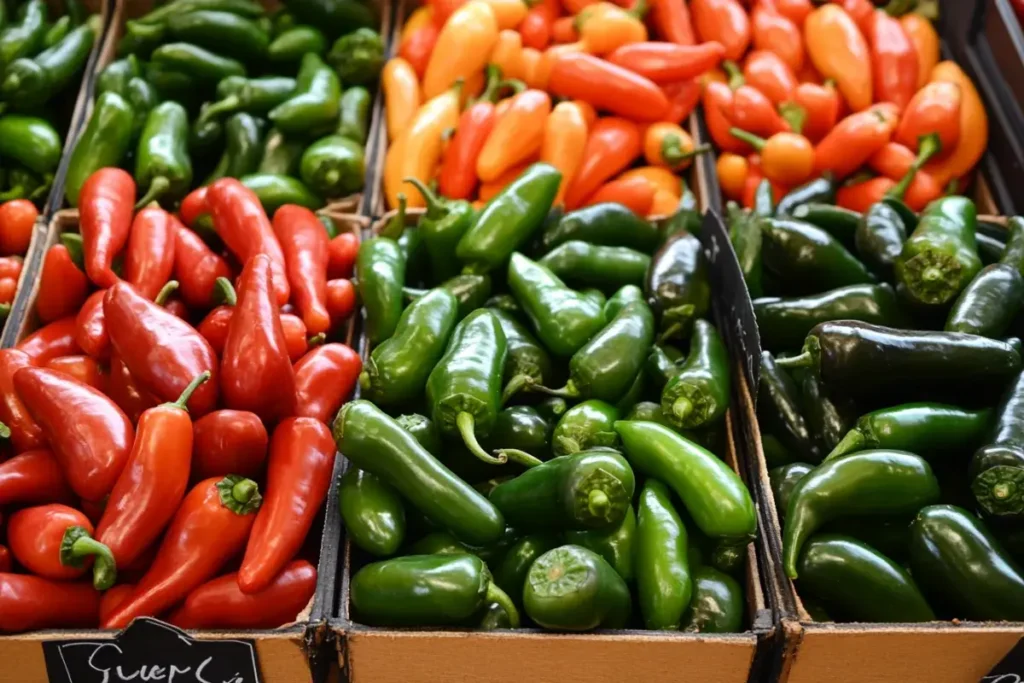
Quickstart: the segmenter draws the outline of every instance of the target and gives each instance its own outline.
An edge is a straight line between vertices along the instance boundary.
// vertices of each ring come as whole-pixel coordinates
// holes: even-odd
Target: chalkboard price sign
[[[1022,638],[986,676],[982,677],[979,683],[1024,683],[1024,638]]]
[[[246,640],[196,640],[180,629],[155,619],[137,618],[116,638],[104,640],[73,640],[47,641],[42,644],[50,683],[236,683],[262,683],[253,643]]]

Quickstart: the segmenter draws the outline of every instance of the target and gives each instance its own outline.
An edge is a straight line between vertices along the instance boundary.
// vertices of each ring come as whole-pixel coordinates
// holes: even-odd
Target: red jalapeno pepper
[[[34,365],[31,358],[19,349],[2,349],[0,353],[0,421],[9,428],[11,441],[17,453],[46,447],[46,439],[41,428],[34,420],[15,390],[13,377],[20,369]]]
[[[41,364],[53,358],[82,352],[75,340],[75,318],[67,317],[52,322],[39,329],[21,341],[16,348],[26,353],[34,363]]]
[[[94,585],[101,591],[112,586],[116,578],[115,560],[109,549],[93,537],[93,525],[82,512],[61,504],[50,504],[21,510],[12,515],[8,522],[7,534],[9,547],[15,559],[33,574],[50,580],[73,580],[82,576],[93,566]]]
[[[338,410],[351,394],[362,368],[362,363],[358,354],[352,349],[344,344],[330,343],[312,349],[295,365],[296,401],[295,414],[320,420],[326,424],[330,424]]]
[[[135,204],[136,186],[130,174],[119,168],[109,167],[98,170],[89,177],[83,185],[79,197],[79,226],[83,240],[85,259],[85,270],[91,280],[99,287],[110,287],[119,280],[112,268],[113,261],[128,241]]]
[[[273,218],[273,230],[282,245],[293,303],[299,311],[309,334],[327,333],[331,325],[331,318],[325,306],[328,262],[328,240],[326,232],[315,214],[307,208],[295,205],[285,205],[278,209]]]
[[[135,287],[139,294],[148,299],[153,300],[170,278],[173,269],[176,243],[171,215],[158,207],[147,207],[137,213],[133,221],[124,263],[124,279]]]
[[[104,360],[110,357],[111,351],[110,338],[107,329],[103,306],[103,301],[107,290],[98,290],[90,295],[82,305],[74,320],[74,338],[78,346],[90,356],[99,360]]]
[[[106,394],[106,377],[96,360],[86,355],[74,355],[52,359],[45,363],[44,367],[65,373],[81,382]]]
[[[25,574],[2,573],[0,577],[0,631],[9,633],[47,628],[81,628],[94,627],[98,621],[100,595],[88,581],[69,582],[65,581],[53,581]]]
[[[193,479],[200,479],[231,474],[248,477],[255,477],[262,473],[266,460],[268,445],[268,435],[262,420],[252,412],[225,409],[212,412],[195,421],[192,458]]]
[[[47,323],[76,314],[88,295],[90,281],[76,263],[67,246],[63,244],[56,244],[47,251],[40,275],[39,288],[36,300],[36,311],[41,321]]]
[[[71,501],[73,495],[58,461],[52,451],[41,449],[23,452],[0,464],[0,505],[21,505],[40,504]]]
[[[172,216],[175,238],[174,265],[173,269],[174,277],[180,284],[179,292],[187,305],[194,308],[207,309],[213,305],[214,284],[219,277],[230,278],[231,270],[225,260],[211,250],[196,233],[180,224]]]

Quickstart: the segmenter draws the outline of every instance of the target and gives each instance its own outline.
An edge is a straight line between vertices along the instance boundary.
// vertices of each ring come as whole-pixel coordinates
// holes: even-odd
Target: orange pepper
[[[450,17],[461,7],[466,4],[466,0],[429,0],[434,9],[433,14],[433,19],[438,28],[443,27]]]
[[[646,216],[650,212],[656,193],[655,188],[642,178],[635,177],[628,179],[617,178],[602,185],[583,205],[588,206],[603,203],[618,203],[628,208],[639,216]]]
[[[484,0],[472,0],[454,12],[441,30],[423,80],[423,93],[428,100],[439,95],[449,88],[459,79],[465,80],[477,72],[482,72],[498,39],[498,25],[493,9]]]
[[[594,107],[587,102],[580,100],[573,100],[573,103],[579,108],[583,115],[587,125],[588,130],[596,121],[598,117],[597,113]]]
[[[863,213],[881,200],[896,187],[896,182],[889,178],[883,176],[874,178],[855,184],[842,187],[837,191],[837,205],[844,208]]]
[[[933,134],[938,136],[941,147],[940,154],[953,152],[961,135],[960,126],[961,93],[959,84],[941,81],[927,84],[916,93],[904,111],[894,136],[896,141],[912,149],[916,150],[922,136]]]
[[[499,30],[516,29],[527,15],[529,8],[522,0],[484,0],[493,10],[497,21]]]
[[[425,25],[433,23],[434,15],[434,6],[427,4],[419,7],[411,13],[404,23],[400,36],[400,42],[404,42],[410,34]]]
[[[799,72],[802,68],[806,58],[803,42],[803,37],[799,26],[778,11],[772,0],[758,0],[751,14],[752,37],[754,49],[771,51],[780,57],[790,68],[793,72]]]
[[[644,155],[647,163],[656,166],[661,166],[678,172],[689,168],[694,157],[711,149],[706,146],[695,148],[692,137],[678,125],[671,123],[656,123],[649,126],[644,134]]]
[[[482,94],[486,86],[487,78],[485,72],[475,72],[466,79],[460,93],[460,106],[464,107],[468,105],[469,101],[474,100]]]
[[[446,129],[455,129],[459,119],[460,87],[454,87],[425,103],[416,113],[406,130],[402,132],[388,150],[385,159],[384,185],[385,197],[390,208],[398,207],[398,193],[403,192],[407,195],[409,208],[419,208],[427,205],[420,192],[404,183],[404,178],[413,177],[429,184],[441,159]]]
[[[895,142],[889,143],[873,155],[868,162],[868,166],[881,175],[900,183],[892,192],[900,194],[906,204],[916,211],[923,210],[928,203],[942,195],[942,189],[931,175],[924,171],[917,170],[937,148],[934,139],[929,143],[922,145],[922,155],[916,155],[910,148]]]
[[[867,162],[870,157],[889,142],[898,120],[894,105],[880,104],[870,109],[852,114],[841,120],[829,134],[819,143],[815,152],[815,169],[819,174],[829,170],[839,180],[850,175]]]
[[[601,0],[561,0],[561,3],[567,14],[576,16],[585,9],[598,3]]]
[[[988,120],[985,108],[973,83],[954,61],[945,61],[938,64],[932,71],[930,82],[944,82],[953,83],[959,86],[961,95],[960,118],[960,135],[958,143],[952,151],[946,150],[942,159],[931,162],[924,167],[926,172],[930,173],[942,187],[952,181],[968,174],[980,160],[987,146],[988,140]]]
[[[549,78],[549,88],[553,94],[576,99],[585,99],[598,109],[639,121],[659,121],[668,112],[669,102],[663,91],[649,79],[604,60],[588,54],[571,53],[559,55],[553,62]],[[556,49],[550,48],[547,55]]]
[[[556,43],[571,43],[579,40],[579,34],[576,28],[575,21],[575,17],[569,16],[556,19],[552,25],[552,40]]]
[[[651,10],[650,23],[653,30],[660,40],[676,44],[689,46],[697,43],[692,23],[692,18],[687,3],[679,0],[651,0]]]
[[[646,217],[659,217],[668,216],[674,214],[682,198],[678,195],[662,189],[655,190],[655,192],[653,200]]]
[[[732,124],[731,117],[734,100],[733,91],[727,84],[716,82],[706,84],[702,97],[706,124],[712,140],[719,149],[726,152],[739,153],[749,152],[749,145],[733,136],[730,131]]]
[[[874,6],[870,0],[842,0],[836,2],[853,20],[860,29],[864,31],[871,18],[871,16],[875,9]]]
[[[804,35],[808,53],[816,69],[824,76],[835,80],[839,90],[853,111],[857,112],[868,108],[873,102],[872,62],[868,44],[853,18],[838,5],[826,4],[813,11],[807,18],[804,27]]]
[[[563,55],[579,53],[585,53],[584,47],[582,41],[575,41],[577,42],[555,45],[550,47],[541,54],[534,73],[535,82],[529,85],[542,89],[548,89],[551,76],[555,64]]]
[[[482,183],[479,188],[478,196],[479,200],[485,202],[489,201],[503,190],[523,173],[537,159],[531,158],[522,163],[514,165],[505,171],[497,178],[490,182]]]
[[[663,191],[678,197],[682,194],[682,179],[667,169],[660,166],[643,166],[627,170],[619,175],[619,179],[643,178],[653,186],[659,192]]]
[[[576,27],[586,52],[598,55],[605,55],[624,45],[646,41],[648,37],[647,29],[640,19],[646,6],[644,0],[639,0],[633,9],[626,10],[612,3],[602,2],[586,9],[576,18]]]
[[[777,11],[789,19],[797,26],[802,28],[808,15],[813,11],[814,7],[810,0],[776,0]]]
[[[544,139],[545,127],[548,116],[551,112],[551,100],[546,92],[530,89],[513,97],[506,113],[499,118],[485,144],[477,161],[477,174],[481,181],[486,183],[494,181],[510,168],[538,154]]]
[[[731,134],[751,144],[761,155],[761,170],[764,176],[774,183],[789,186],[799,185],[807,180],[814,172],[815,160],[815,151],[813,145],[804,136],[788,132],[777,133],[766,140],[734,127]]]
[[[619,117],[607,117],[598,120],[590,130],[580,167],[566,191],[566,207],[571,210],[577,208],[604,183],[632,164],[642,151],[642,144],[639,130],[634,122]]]
[[[734,61],[740,59],[746,52],[751,40],[751,29],[749,17],[743,7],[735,0],[691,0],[690,5],[694,26],[702,42],[715,41],[721,43],[726,49],[725,58]]]
[[[872,60],[874,97],[880,101],[893,102],[902,110],[909,102],[918,88],[919,71],[917,51],[900,22],[881,9],[872,11],[869,19],[864,26],[865,34],[871,49]]]
[[[737,154],[725,153],[720,155],[716,164],[716,172],[721,190],[726,197],[733,200],[741,200],[747,178],[750,172],[750,166],[747,158]]]
[[[522,79],[524,70],[522,55],[523,51],[522,39],[519,33],[513,30],[503,30],[499,32],[497,41],[490,55],[489,63],[498,67],[501,71],[501,76],[506,79]]]
[[[546,120],[540,156],[540,160],[552,165],[560,171],[562,178],[554,204],[560,204],[563,200],[566,189],[574,177],[582,159],[587,140],[589,125],[585,113],[579,103],[566,101],[556,105]]]
[[[432,22],[428,22],[416,30],[407,34],[403,30],[403,38],[399,47],[398,56],[408,61],[420,78],[424,75],[439,34],[439,29]]]
[[[913,44],[918,57],[918,79],[917,84],[918,90],[929,82],[934,67],[940,62],[940,39],[932,22],[920,15],[912,13],[899,18],[901,25]]]
[[[520,54],[520,78],[528,87],[540,89],[544,89],[542,75],[544,53],[532,48],[523,48]]]
[[[386,63],[382,72],[382,85],[385,101],[387,132],[389,141],[394,139],[404,131],[415,115],[422,101],[419,84],[414,68],[405,60],[396,56]]]

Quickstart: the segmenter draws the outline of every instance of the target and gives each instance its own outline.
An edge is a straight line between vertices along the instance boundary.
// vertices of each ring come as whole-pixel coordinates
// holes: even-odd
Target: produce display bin
[[[329,642],[326,621],[334,605],[341,539],[338,526],[316,521],[306,541],[306,554],[317,555],[317,586],[311,601],[290,624],[275,629],[232,631],[188,631],[185,645],[178,630],[156,620],[137,620],[122,632],[106,630],[47,630],[0,636],[0,657],[6,664],[1,679],[24,683],[78,683],[104,680],[101,673],[89,667],[87,658],[73,656],[81,648],[90,653],[103,644],[115,642],[124,650],[125,671],[130,666],[169,666],[181,649],[179,669],[186,667],[207,644],[219,644],[221,648],[210,648],[194,666],[208,655],[215,657],[210,667],[218,669],[221,663],[237,665],[239,678],[249,683],[297,683],[312,679],[321,680],[334,657],[334,648],[330,648],[330,657],[325,655]],[[39,287],[38,273],[17,297],[12,315],[12,322],[3,338],[2,348],[14,346],[37,327],[33,310]],[[61,233],[78,230],[78,210],[63,210],[55,214],[39,239],[41,253],[56,243]],[[319,213],[332,217],[340,231],[360,235],[367,224],[366,219],[325,208]],[[336,518],[337,476],[325,503],[324,519]],[[355,334],[354,320],[349,321],[342,341],[351,345]],[[255,679],[250,670],[255,670],[261,678]],[[337,458],[336,474],[343,460]]]

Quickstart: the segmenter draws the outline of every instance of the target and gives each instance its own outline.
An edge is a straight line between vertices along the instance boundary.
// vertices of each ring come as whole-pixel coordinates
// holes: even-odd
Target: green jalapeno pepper
[[[147,81],[140,77],[129,79],[129,81],[122,96],[130,106],[134,115],[130,131],[130,139],[133,143],[139,136],[151,110],[159,104],[161,99],[155,88]]]
[[[432,275],[435,279],[442,280],[452,277],[459,272],[460,266],[455,254],[457,245],[472,224],[475,214],[469,202],[461,200],[449,200],[441,198],[417,178],[406,178],[405,181],[413,185],[420,191],[426,203],[426,211],[417,224],[423,232],[424,241],[430,260],[430,267]]]
[[[280,131],[271,128],[266,137],[262,155],[256,173],[289,176],[297,174],[305,146],[298,142],[291,140]]]
[[[946,331],[965,332],[993,338],[1004,337],[1024,301],[1024,277],[1021,272],[1024,267],[1024,219],[1013,217],[1008,224],[1008,241],[999,263],[987,266],[981,270],[960,294],[948,316],[945,327]]]
[[[573,285],[582,286],[594,286],[605,292],[616,290],[625,285],[642,285],[651,260],[646,254],[624,247],[610,247],[591,244],[574,240],[563,243],[540,259],[539,263],[550,269],[554,274]]]
[[[820,454],[830,452],[848,432],[857,416],[855,409],[850,401],[833,397],[826,389],[818,374],[806,368],[791,373],[800,387],[802,411]]]
[[[838,534],[854,538],[886,556],[890,559],[900,563],[905,563],[907,559],[907,550],[909,545],[911,514],[892,517],[880,517],[867,516],[838,519],[822,528],[823,532]]]
[[[654,345],[648,355],[644,367],[647,378],[655,390],[661,392],[669,381],[679,372],[682,363],[685,359],[679,351],[673,347],[665,345]]]
[[[300,22],[320,28],[327,35],[332,37],[351,32],[361,27],[371,27],[379,24],[379,19],[376,15],[374,7],[350,0],[290,0],[288,10]]]
[[[365,328],[368,340],[373,345],[379,344],[393,335],[402,313],[402,291],[405,275],[405,258],[394,239],[379,237],[361,243],[357,257],[356,268],[360,298],[365,311]]]
[[[635,565],[638,599],[645,626],[653,630],[678,630],[691,599],[693,587],[687,549],[687,530],[672,505],[668,488],[660,481],[648,479],[640,495],[637,512],[636,552],[637,560]]]
[[[172,99],[185,103],[190,107],[200,104],[201,92],[197,87],[192,77],[181,71],[152,62],[148,62],[145,66],[145,80],[154,87],[161,99]]]
[[[559,397],[548,397],[535,405],[535,408],[538,412],[549,424],[552,430],[553,430],[557,422],[568,410],[568,405],[566,401]]]
[[[50,48],[57,44],[65,38],[72,29],[72,22],[70,16],[65,15],[56,20],[47,30],[42,41],[42,45],[44,49]]]
[[[521,388],[528,385],[542,385],[554,378],[554,367],[549,353],[533,336],[526,327],[506,311],[494,308],[488,308],[498,320],[506,337],[508,355],[503,374],[504,387],[502,397],[503,404]]]
[[[812,224],[830,234],[848,249],[853,249],[857,244],[857,230],[863,223],[861,213],[830,204],[816,203],[810,203],[796,206],[791,213],[793,218]],[[861,247],[857,246],[858,252],[862,257],[867,258],[864,253],[859,251]]]
[[[256,22],[234,13],[215,10],[198,10],[193,12],[170,15],[166,24],[170,36],[176,40],[196,45],[247,62],[260,61],[268,52],[269,36]]]
[[[951,302],[970,282],[981,268],[975,239],[976,221],[976,208],[972,201],[963,197],[945,197],[930,204],[894,264],[898,291],[913,303],[937,306]]]
[[[217,85],[217,101],[204,105],[194,125],[194,130],[202,130],[228,115],[239,111],[261,116],[266,114],[292,97],[296,92],[298,85],[296,79],[277,76],[272,76],[248,79],[240,75],[223,78]]]
[[[608,321],[604,316],[604,308],[607,302],[606,296],[599,290],[595,288],[588,288],[580,291],[581,295],[589,299],[597,304],[601,310],[602,325]]]
[[[1024,373],[1020,373],[1004,395],[999,406],[994,426],[987,438],[987,443],[975,452],[970,462],[969,473],[972,492],[979,508],[985,515],[996,518],[1017,518],[1024,514]]]
[[[525,319],[522,310],[514,297],[510,294],[497,294],[492,296],[484,303],[484,307],[499,311],[508,315],[518,322],[522,323]]]
[[[303,58],[298,75],[295,94],[269,112],[269,117],[275,126],[287,134],[309,136],[319,131],[330,131],[336,125],[340,108],[341,86],[337,76],[323,61],[317,54],[307,53]]]
[[[230,76],[246,76],[246,69],[244,63],[228,57],[224,57],[192,44],[179,42],[175,43],[167,43],[154,50],[150,62],[157,66],[185,74],[193,78],[195,84],[211,87]]]
[[[71,207],[76,207],[80,190],[90,175],[100,168],[111,166],[119,166],[128,153],[131,142],[132,124],[134,113],[130,105],[116,92],[108,91],[99,96],[86,126],[76,143],[69,163],[65,183],[65,196]]]
[[[546,628],[571,631],[583,631],[599,628],[615,629],[625,627],[631,612],[630,592],[625,582],[600,555],[580,546],[566,545],[547,552],[536,560],[528,573],[523,596],[524,610],[533,621]]]
[[[107,65],[97,77],[96,84],[96,95],[112,91],[122,95],[128,83],[132,78],[141,77],[143,73],[142,67],[138,59],[134,54],[129,56],[116,60]]]
[[[456,255],[473,272],[486,272],[498,268],[519,248],[527,243],[531,237],[543,224],[553,204],[562,176],[558,170],[548,164],[536,163],[526,169],[521,175],[487,203],[457,244]]]
[[[358,547],[375,556],[392,556],[404,542],[406,525],[404,505],[396,490],[378,477],[352,466],[341,478],[338,491],[338,505],[348,536]]]
[[[427,278],[429,264],[422,232],[415,228],[407,228],[398,239],[398,243],[406,259],[406,280],[411,283],[424,284]],[[485,281],[475,281],[463,280],[462,285],[471,284],[468,289],[462,286],[457,287],[459,291],[451,290],[459,298],[460,294],[469,296],[481,289],[489,290],[489,286],[485,286]],[[444,283],[445,284],[458,281],[451,280]],[[464,309],[465,305],[460,305],[460,311]]]
[[[286,30],[277,35],[267,48],[266,53],[267,59],[273,64],[298,64],[307,53],[322,55],[327,51],[327,40],[321,31],[311,26],[303,25],[297,25]]]
[[[327,58],[336,71],[340,79],[345,83],[361,85],[371,83],[378,79],[385,61],[385,45],[381,35],[370,27],[362,27],[338,38],[332,46]]]
[[[340,103],[340,111],[338,125],[335,131],[336,134],[349,139],[361,145],[365,145],[369,137],[370,115],[373,99],[368,89],[360,86],[346,88],[342,95]]]
[[[240,182],[256,194],[268,215],[272,215],[277,209],[286,204],[296,204],[314,210],[323,207],[324,201],[300,181],[289,176],[264,173],[257,173],[240,178]]]
[[[701,633],[736,633],[742,630],[745,606],[743,591],[739,583],[729,575],[710,567],[698,567],[692,572],[693,592],[689,608],[684,618],[682,627],[682,631]]]
[[[519,617],[514,603],[494,582],[483,561],[472,554],[455,555],[421,555],[401,557],[370,564],[358,571],[351,579],[350,594],[356,618],[369,624],[380,626],[424,626],[469,625],[474,621],[479,622],[490,603],[495,602],[503,607],[513,627],[518,627]]]
[[[728,408],[731,384],[728,353],[718,331],[707,321],[699,320],[695,322],[689,355],[678,371],[663,388],[661,403],[666,417],[679,428],[694,428],[713,423],[723,418]]]
[[[0,37],[0,68],[4,68],[18,59],[34,53],[40,48],[46,31],[47,10],[45,0],[29,0],[19,8],[18,16],[19,22],[6,27]]]
[[[989,265],[999,262],[1006,247],[1006,243],[986,234],[978,233],[976,236],[976,240],[979,257],[983,265]]]
[[[622,413],[626,412],[634,405],[644,397],[647,392],[647,380],[645,371],[640,369],[626,391],[615,404],[616,408]]]
[[[627,508],[625,517],[619,525],[608,529],[571,530],[564,533],[566,543],[583,547],[596,553],[612,566],[622,579],[628,583],[633,582],[635,561],[634,561],[637,531],[637,518],[632,505]]]
[[[672,236],[654,255],[645,281],[645,295],[658,321],[659,342],[676,338],[687,338],[696,319],[704,316],[710,308],[710,289],[709,270],[700,241],[688,233],[679,233]]]
[[[879,202],[871,207],[859,221],[855,234],[855,241],[857,253],[876,274],[887,279],[892,280],[895,263],[901,254],[907,238],[907,229],[899,212],[887,203]]]
[[[796,486],[804,477],[814,469],[813,465],[801,462],[793,462],[772,468],[769,472],[769,478],[775,503],[776,511],[780,520],[784,522],[789,501]]]
[[[514,543],[509,549],[494,571],[494,580],[499,587],[511,596],[518,606],[522,601],[523,590],[529,570],[538,557],[559,545],[557,535],[549,533],[538,533],[525,536]]]
[[[858,284],[838,288],[818,294],[792,298],[764,297],[753,300],[753,305],[762,347],[776,352],[795,349],[802,345],[808,333],[818,324],[835,320],[855,320],[898,328],[906,323],[897,301],[895,291],[887,284]]]
[[[493,504],[450,471],[394,420],[368,401],[356,400],[343,406],[333,427],[335,440],[339,449],[354,465],[375,475],[395,488],[410,504],[464,541],[480,545],[497,542],[505,533],[505,523],[501,514]]]
[[[168,101],[157,106],[150,112],[139,140],[135,161],[135,181],[140,188],[146,188],[146,192],[136,205],[140,208],[155,200],[166,198],[170,200],[182,197],[189,189],[192,179],[192,164],[187,150],[188,134],[188,114],[178,102]]]
[[[631,303],[645,301],[642,289],[638,286],[634,285],[625,285],[617,290],[606,302],[604,309],[604,318],[609,321],[613,320],[619,312]]]
[[[799,559],[799,589],[824,604],[830,615],[840,621],[874,622],[879,623],[932,621],[937,618],[912,578],[902,567],[869,546],[853,538],[835,534],[819,534],[808,541]]]
[[[403,429],[412,435],[423,448],[436,457],[442,455],[442,444],[440,434],[433,422],[429,418],[416,413],[399,416],[396,421]]]
[[[128,30],[145,25],[164,24],[173,16],[177,14],[205,10],[212,10],[223,11],[254,19],[264,16],[266,12],[265,8],[257,2],[250,0],[174,0],[152,10],[143,16],[128,22]]]
[[[875,278],[860,261],[827,232],[808,223],[792,219],[778,219],[761,220],[764,266],[779,278],[786,292],[799,293],[814,293],[849,285],[874,283]]]
[[[408,554],[421,555],[444,554],[470,554],[478,557],[486,563],[496,563],[504,557],[505,553],[518,538],[518,533],[510,528],[506,528],[506,532],[500,540],[492,544],[477,546],[467,544],[459,540],[448,531],[437,531],[430,533],[419,540],[410,547]]]
[[[822,464],[801,480],[792,493],[787,511],[784,532],[783,562],[787,576],[798,578],[798,559],[805,543],[824,524],[843,517],[873,515],[895,515],[911,513],[938,500],[940,494],[938,481],[927,462],[918,456],[901,451],[874,450],[860,452]]]
[[[0,158],[14,160],[33,171],[42,175],[55,173],[60,157],[62,145],[62,139],[51,124],[41,118],[11,114],[0,117]]]
[[[511,258],[508,274],[508,282],[512,292],[530,319],[538,336],[547,348],[557,356],[570,357],[597,333],[604,324],[602,307],[592,300],[569,288],[556,276],[547,269],[519,253],[514,253]]]
[[[546,228],[542,237],[542,249],[548,251],[568,241],[577,240],[596,245],[631,248],[650,255],[661,242],[658,228],[650,222],[645,220],[623,205],[616,203],[602,203],[569,212]]]
[[[687,232],[694,235],[700,235],[704,213],[700,208],[696,195],[685,181],[681,179],[681,198],[676,210],[659,228],[662,240],[666,240],[678,232]]]
[[[599,400],[588,400],[566,410],[557,423],[552,436],[552,449],[556,456],[568,455],[598,447],[614,447],[619,442],[614,427],[615,421],[619,419],[620,413],[616,407]]]
[[[220,162],[204,183],[208,185],[223,177],[241,178],[256,171],[263,151],[262,139],[263,126],[261,121],[246,113],[238,113],[231,116],[225,124],[226,147]]]
[[[827,178],[818,178],[795,188],[782,197],[776,208],[776,214],[780,216],[790,215],[801,205],[814,203],[819,204],[834,204],[836,198],[834,182]]]
[[[733,202],[729,202],[727,209],[727,224],[730,241],[737,256],[744,279],[751,297],[761,296],[763,292],[763,270],[762,247],[763,239],[759,222],[752,213],[741,208]]]
[[[491,278],[487,275],[478,275],[467,274],[463,275],[457,275],[437,286],[454,294],[458,303],[458,320],[462,320],[468,315],[481,307],[491,292]],[[419,298],[432,290],[422,290],[408,287],[403,290],[405,296],[414,300]]]
[[[709,537],[725,539],[744,546],[756,532],[756,515],[750,494],[739,476],[715,455],[671,430],[653,422],[637,422],[617,421],[614,426],[622,440],[628,460],[640,472],[663,482],[675,491],[697,526]]]
[[[500,411],[491,432],[485,440],[486,445],[504,451],[511,449],[525,452],[540,460],[549,459],[551,454],[549,439],[550,428],[548,423],[534,408],[527,406],[513,406]]]
[[[308,147],[302,156],[300,164],[300,176],[305,184],[317,192],[327,197],[344,197],[362,189],[364,183],[365,167],[364,149],[361,144],[339,135],[330,135],[316,141]]]

